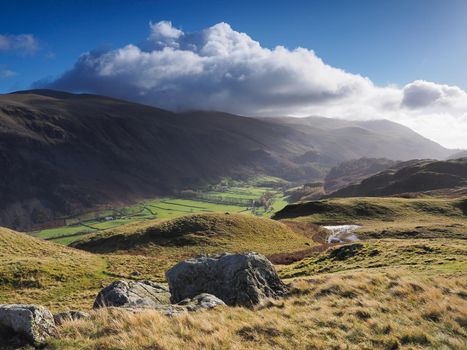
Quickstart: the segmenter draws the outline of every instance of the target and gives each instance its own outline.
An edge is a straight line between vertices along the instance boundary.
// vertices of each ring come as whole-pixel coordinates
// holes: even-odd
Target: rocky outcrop
[[[56,331],[54,319],[50,311],[45,307],[37,305],[32,305],[13,304],[9,305],[0,305],[0,345],[9,345],[20,346],[26,344],[39,345],[43,344],[48,337],[56,335]]]
[[[121,281],[116,281],[100,291],[94,303],[94,308],[107,307],[145,308],[155,308],[161,305],[170,304],[170,294],[168,289],[164,285],[149,281],[129,281],[119,280]]]
[[[261,302],[262,299],[269,297],[277,297],[286,294],[287,289],[278,276],[273,266],[264,256],[257,253],[231,254],[226,253],[221,255],[203,256],[187,260],[179,263],[166,272],[166,276],[172,296],[172,302],[177,303],[186,298],[192,298],[203,293],[213,294],[228,305],[237,305],[250,307]]]
[[[58,313],[55,313],[53,316],[56,326],[61,324],[65,321],[69,321],[82,319],[86,319],[92,317],[86,312],[74,310],[69,310],[71,311],[67,311]]]
[[[164,315],[171,316],[175,316],[183,314],[190,312],[194,312],[207,309],[212,309],[218,306],[225,306],[224,302],[213,295],[204,293],[192,298],[187,298],[177,304],[163,304],[155,305],[151,307],[146,307],[142,308],[138,307],[108,307],[107,310],[115,310],[122,311],[122,310],[133,313],[139,313],[144,312],[149,310],[153,310],[158,312]]]

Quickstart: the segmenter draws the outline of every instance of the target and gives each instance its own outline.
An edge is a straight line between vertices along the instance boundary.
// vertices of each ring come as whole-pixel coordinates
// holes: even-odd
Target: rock
[[[211,309],[222,305],[226,305],[223,301],[211,294],[204,293],[191,298],[187,298],[183,300],[177,304],[164,304],[156,305],[150,308],[140,308],[130,307],[126,308],[112,307],[107,308],[110,310],[127,311],[133,313],[147,312],[149,310],[154,310],[168,316],[175,316],[189,312],[194,312],[199,311],[203,309]]]
[[[242,254],[227,254],[208,256],[203,256],[187,260],[179,263],[166,272],[166,276],[172,296],[172,302],[177,303],[186,298],[192,298],[202,293],[212,294],[223,301],[228,305],[237,305],[250,307],[261,302],[263,298],[281,296],[287,293],[287,289],[278,276],[271,262],[260,254],[251,252]]]
[[[74,310],[70,310],[70,311],[63,312],[54,314],[53,317],[56,325],[60,325],[61,324],[65,321],[76,320],[83,319],[87,319],[91,317],[88,313],[81,311]]]
[[[131,308],[154,308],[159,305],[170,304],[170,293],[166,287],[157,283],[149,281],[127,281],[121,280],[114,282],[100,291],[94,303],[94,308],[105,307],[109,306]]]
[[[56,335],[56,329],[54,319],[50,311],[43,306],[35,305],[9,304],[11,305],[0,305],[0,344],[4,345],[9,344],[22,345],[26,344],[37,345],[43,344],[48,337]]]
[[[225,306],[226,304],[221,300],[215,296],[207,293],[203,293],[198,295],[193,298],[187,298],[178,303],[177,305],[182,305],[186,307],[188,311],[197,311],[203,309],[210,309],[214,308],[218,306]]]

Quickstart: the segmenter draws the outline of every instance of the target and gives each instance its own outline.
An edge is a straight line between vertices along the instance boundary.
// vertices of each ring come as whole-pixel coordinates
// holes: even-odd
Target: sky
[[[50,88],[79,92],[89,92],[123,98],[174,110],[195,109],[213,109],[246,115],[274,116],[279,115],[307,116],[317,115],[347,119],[389,119],[403,124],[447,147],[467,148],[467,0],[404,0],[242,1],[125,1],[121,0],[15,1],[0,0],[0,93],[33,88]]]

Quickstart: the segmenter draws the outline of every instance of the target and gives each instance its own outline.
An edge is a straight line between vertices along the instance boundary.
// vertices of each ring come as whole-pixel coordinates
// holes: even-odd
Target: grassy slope
[[[464,238],[466,224],[463,200],[431,199],[360,198],[323,201],[326,211],[292,219],[298,226],[313,227],[312,222],[340,223],[356,222],[364,225],[358,235],[371,237],[372,232],[386,230],[384,239],[371,239],[349,245],[335,246],[290,265],[277,267],[281,277],[292,283],[295,292],[288,298],[270,302],[253,310],[238,308],[227,308],[170,318],[151,312],[133,314],[117,311],[92,312],[92,319],[65,323],[60,329],[60,338],[50,341],[48,349],[178,349],[182,348],[239,349],[464,349],[467,342],[467,242]],[[114,244],[116,237],[123,244],[142,242],[150,236],[152,243],[126,245],[115,254],[97,256],[42,241],[2,229],[1,276],[10,276],[11,284],[2,283],[0,296],[4,302],[39,302],[60,310],[65,307],[89,308],[101,282],[122,277],[129,278],[135,269],[143,274],[137,277],[161,280],[165,261],[177,261],[186,255],[202,249],[248,248],[255,245],[266,254],[280,248],[286,251],[297,249],[291,235],[298,235],[280,224],[269,220],[237,214],[204,214],[153,225],[149,223],[133,224],[108,231],[103,235]],[[42,286],[21,287],[15,291],[13,285],[19,279],[11,271],[30,271],[35,270],[34,280],[41,280]],[[390,237],[407,238],[407,231],[424,224],[434,236],[426,239],[421,233],[410,235],[410,239],[395,239]],[[448,228],[443,234],[432,231],[433,224]],[[301,234],[299,248],[311,241]],[[66,276],[55,277],[54,267]],[[13,269],[18,259],[25,263]],[[103,244],[102,236],[93,243]],[[135,253],[149,253],[153,256],[142,256]],[[289,238],[280,242],[279,236]]]
[[[81,251],[39,240],[11,230],[0,228],[0,303],[38,303],[57,309],[71,306],[80,307],[84,304],[83,300],[90,301],[100,286],[100,281],[109,277],[105,274],[106,262],[103,258]]]
[[[323,224],[346,224],[351,223],[363,225],[356,231],[360,238],[386,238],[390,237],[403,238],[413,238],[417,237],[432,238],[441,237],[460,238],[467,239],[467,198],[456,199],[428,198],[409,199],[392,197],[386,198],[379,198],[370,197],[366,198],[346,198],[315,201],[299,204],[290,205],[274,216],[279,219],[291,219],[299,221]]]
[[[328,248],[325,252],[316,254],[290,265],[280,267],[280,277],[285,278],[294,278],[326,273],[354,270],[376,269],[385,267],[400,268],[417,272],[432,274],[449,273],[467,273],[467,245],[465,240],[447,239],[418,239],[414,240],[388,239],[364,241],[346,245]]]
[[[302,234],[292,231],[288,226],[272,220],[239,214],[197,214],[163,222],[148,222],[128,225],[98,233],[75,243],[76,247],[97,253],[113,253],[111,265],[115,272],[124,275],[130,274],[133,269],[157,279],[163,279],[163,274],[168,267],[180,260],[202,253],[208,253],[254,251],[267,255],[275,253],[288,252],[304,249],[315,244],[311,239]],[[152,259],[152,270],[147,269],[144,259]],[[135,264],[132,258],[143,259]],[[133,261],[128,265],[128,260]],[[132,257],[128,258],[129,253]]]
[[[7,229],[0,229],[0,302],[11,303],[23,302],[44,304],[55,309],[78,308],[89,309],[98,291],[102,285],[119,278],[134,279],[148,279],[163,282],[165,271],[180,260],[202,253],[255,250],[266,255],[281,252],[289,252],[302,249],[308,244],[314,244],[311,238],[294,232],[286,226],[273,220],[238,214],[206,214],[185,217],[160,223],[149,222],[128,225],[104,233],[105,238],[101,238],[93,243],[108,245],[105,249],[93,249],[94,251],[107,252],[115,244],[122,244],[121,239],[128,245],[124,250],[120,249],[116,254],[96,255],[44,241]],[[137,276],[132,273],[139,272]]]
[[[130,314],[123,311],[101,311],[94,313],[91,320],[68,322],[60,328],[61,339],[51,341],[49,345],[51,349],[215,349],[347,349],[351,350],[396,349],[464,349],[467,339],[466,280],[435,276],[411,275],[405,270],[389,270],[368,272],[363,271],[341,274],[323,275],[311,279],[293,282],[294,292],[290,298],[270,302],[253,310],[242,308],[221,308],[211,311],[173,317],[166,317],[152,311],[135,314]]]
[[[150,311],[138,314],[129,314],[122,311],[101,311],[92,313],[92,320],[68,322],[62,326],[60,339],[50,341],[50,349],[169,349],[192,348],[217,349],[359,349],[464,349],[467,342],[467,245],[465,239],[433,239],[392,239],[372,240],[330,247],[324,252],[287,266],[278,266],[280,276],[291,282],[292,294],[288,298],[270,301],[252,310],[241,308],[220,308],[212,311],[174,317],[165,317]]]

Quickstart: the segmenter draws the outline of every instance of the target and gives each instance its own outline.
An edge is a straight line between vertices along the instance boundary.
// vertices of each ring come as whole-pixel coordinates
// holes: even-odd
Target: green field
[[[60,227],[31,232],[32,236],[67,245],[94,232],[117,227],[127,224],[147,220],[165,220],[196,213],[213,213],[218,212],[245,213],[269,218],[275,212],[283,208],[287,203],[282,191],[268,187],[260,187],[248,185],[241,186],[238,182],[235,185],[222,190],[216,189],[198,193],[201,198],[192,198],[194,199],[169,197],[147,200],[129,207],[114,209],[108,209],[84,214],[77,217],[66,219],[67,225]],[[271,197],[270,204],[267,208],[263,206],[255,206],[244,204],[230,204],[231,201],[238,201],[253,202],[258,200],[267,193]]]

